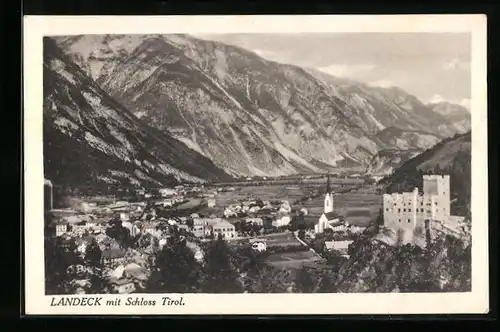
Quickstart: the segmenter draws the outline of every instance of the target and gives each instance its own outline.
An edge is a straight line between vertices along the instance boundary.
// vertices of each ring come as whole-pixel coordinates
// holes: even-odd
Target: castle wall
[[[437,220],[447,222],[450,215],[450,191],[449,176],[431,175],[425,175],[423,181],[423,193],[421,196],[416,188],[411,192],[384,194],[383,200],[384,222],[385,226],[391,228],[401,228],[407,230],[412,230],[418,227],[424,227],[427,219]]]

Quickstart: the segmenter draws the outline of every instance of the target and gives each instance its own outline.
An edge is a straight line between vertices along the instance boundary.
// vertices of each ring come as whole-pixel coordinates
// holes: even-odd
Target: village
[[[137,189],[128,200],[119,200],[115,197],[111,202],[100,200],[95,197],[73,203],[71,208],[53,209],[52,183],[46,179],[46,208],[51,221],[45,226],[49,235],[57,237],[64,243],[74,242],[78,253],[84,258],[88,246],[93,240],[97,243],[102,253],[101,259],[106,269],[106,274],[118,293],[130,293],[142,288],[150,274],[149,267],[155,254],[165,246],[175,230],[186,239],[186,244],[193,252],[195,259],[202,263],[204,254],[200,244],[221,237],[231,246],[249,247],[256,252],[264,252],[268,251],[305,253],[298,263],[312,263],[324,260],[318,249],[313,249],[312,243],[326,231],[337,234],[322,240],[323,251],[336,251],[347,258],[347,248],[351,242],[350,235],[362,232],[365,228],[351,225],[340,215],[333,211],[333,195],[328,177],[324,211],[319,218],[307,223],[308,209],[292,206],[288,200],[272,200],[251,199],[235,201],[218,207],[218,195],[222,190],[231,192],[235,188],[206,188],[202,186],[163,188],[153,191]],[[86,268],[81,266],[70,272],[81,276],[81,280],[87,280]],[[131,241],[137,244],[133,248],[124,245],[123,241]]]
[[[101,252],[101,262],[105,268],[105,274],[111,284],[115,293],[132,293],[144,289],[156,253],[162,250],[174,233],[182,237],[198,262],[203,264],[204,254],[201,244],[222,238],[232,247],[247,247],[259,253],[267,252],[270,264],[279,267],[289,263],[297,267],[325,264],[325,256],[332,252],[341,257],[349,258],[349,247],[356,236],[362,233],[366,227],[350,224],[349,219],[334,210],[335,195],[328,175],[324,195],[324,207],[320,216],[311,218],[306,208],[292,205],[288,200],[272,200],[251,199],[235,201],[222,205],[218,204],[218,197],[222,191],[232,192],[234,188],[207,188],[203,186],[164,188],[154,191],[139,189],[125,200],[100,201],[96,199],[80,200],[70,208],[53,209],[52,184],[46,179],[46,207],[50,221],[46,226],[47,232],[64,243],[75,243],[78,254],[85,258],[90,243],[97,243]],[[412,193],[383,194],[383,224],[394,232],[403,235],[389,236],[379,233],[375,238],[387,243],[394,242],[398,237],[412,241],[411,235],[416,227],[424,227],[425,220],[442,220],[433,227],[455,234],[462,217],[450,216],[449,181],[448,176],[424,176],[423,195],[419,196],[417,187]],[[90,270],[83,265],[69,267],[67,273],[75,275],[76,289],[84,292]],[[426,210],[419,207],[425,203]]]

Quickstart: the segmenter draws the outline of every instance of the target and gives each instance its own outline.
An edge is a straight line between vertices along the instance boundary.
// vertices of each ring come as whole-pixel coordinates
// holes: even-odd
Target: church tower
[[[325,198],[324,203],[324,213],[334,212],[333,211],[333,194],[331,190],[330,181],[330,176],[328,173],[327,177],[327,181]]]

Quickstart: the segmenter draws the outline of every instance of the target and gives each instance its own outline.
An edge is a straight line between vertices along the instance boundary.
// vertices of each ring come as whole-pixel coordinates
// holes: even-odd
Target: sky
[[[348,78],[369,84],[383,87],[397,86],[416,96],[424,103],[442,101],[448,101],[469,107],[471,78],[471,36],[467,33],[315,33],[306,33],[302,34],[234,34],[196,35],[195,37],[217,41],[242,47],[255,52],[264,58],[278,62],[318,69],[335,76]]]

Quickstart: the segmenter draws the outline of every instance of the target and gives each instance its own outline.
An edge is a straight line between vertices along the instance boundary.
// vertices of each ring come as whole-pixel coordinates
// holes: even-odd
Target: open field
[[[271,185],[267,186],[257,186],[235,187],[235,191],[219,193],[216,198],[216,207],[203,209],[199,212],[208,215],[213,214],[220,215],[228,205],[244,200],[258,199],[274,201],[275,200],[288,200],[292,206],[292,209],[299,209],[305,207],[308,211],[307,220],[316,222],[324,210],[324,206],[323,185],[314,187],[298,185]],[[340,214],[346,217],[351,224],[361,226],[365,226],[377,218],[379,212],[382,205],[382,195],[371,189],[354,190],[345,192],[349,187],[332,186],[334,191],[339,192],[334,197],[334,208]],[[314,196],[319,191],[321,193],[318,197],[295,204],[295,202],[304,197]]]
[[[268,257],[267,262],[274,267],[279,268],[286,268],[299,269],[305,264],[310,264],[318,260],[320,258],[311,251],[303,251],[301,252],[296,252],[286,253],[274,254]]]
[[[288,185],[293,184],[299,184],[303,185],[310,184],[315,185],[322,184],[326,183],[326,176],[314,176],[310,177],[302,176],[291,176],[278,179],[265,179],[239,180],[230,182],[218,183],[213,183],[212,185],[220,187],[250,186]],[[338,177],[331,177],[330,181],[332,185],[338,184],[339,185],[355,185],[362,184],[365,180],[362,178]]]
[[[242,200],[253,199],[257,199],[273,201],[274,200],[287,200],[292,201],[300,198],[306,195],[314,193],[313,189],[300,186],[284,185],[269,185],[267,186],[257,186],[235,187],[235,191],[227,192],[222,192],[218,194],[216,199],[218,205],[228,205]]]
[[[257,238],[266,240],[267,247],[279,246],[300,245],[301,243],[297,240],[293,234],[294,233],[290,233],[286,232],[288,233],[278,233],[259,236]]]

